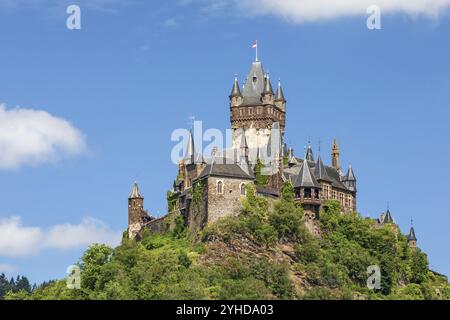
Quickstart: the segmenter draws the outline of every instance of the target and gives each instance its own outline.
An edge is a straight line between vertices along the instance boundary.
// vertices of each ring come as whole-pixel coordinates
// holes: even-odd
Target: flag
[[[257,41],[255,41],[255,42],[252,46],[252,48],[257,48]]]

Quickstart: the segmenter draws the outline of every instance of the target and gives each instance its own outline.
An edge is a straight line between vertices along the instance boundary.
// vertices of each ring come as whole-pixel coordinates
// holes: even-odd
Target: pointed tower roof
[[[234,83],[230,96],[230,98],[235,97],[240,97],[242,96],[241,91],[240,89],[238,79],[236,74],[235,77]]]
[[[414,228],[411,226],[409,234],[407,236],[407,240],[410,241],[417,241],[417,238],[416,237]]]
[[[298,176],[294,184],[294,187],[319,188],[320,186],[313,174],[309,165],[308,161],[304,160]]]
[[[186,151],[185,153],[184,160],[183,158],[185,164],[193,164],[195,159],[195,149],[193,136],[191,131],[189,134],[189,138],[188,143],[186,147]]]
[[[288,151],[288,165],[293,166],[298,164],[298,160],[295,158],[294,153],[294,149],[290,148]]]
[[[314,162],[314,157],[312,148],[310,144],[308,144],[307,150],[306,154],[305,159],[309,161]]]
[[[134,184],[131,192],[129,198],[132,199],[143,199],[143,198],[139,190],[139,188],[137,182],[134,182]]]
[[[282,87],[281,82],[281,80],[279,80],[278,83],[278,87],[275,100],[278,101],[286,101]]]
[[[317,180],[320,180],[331,181],[331,178],[329,177],[322,160],[320,155],[319,154],[316,164],[314,174]]]
[[[270,75],[268,74],[266,74],[265,86],[263,94],[264,93],[265,95],[269,94],[273,95],[274,94],[273,89],[270,78]]]
[[[351,165],[350,165],[347,173],[345,177],[345,180],[348,181],[356,181],[356,177],[355,176]]]
[[[253,62],[252,66],[248,74],[244,87],[242,94],[244,101],[243,105],[256,105],[261,103],[261,98],[265,88],[265,74],[261,61],[256,61],[258,62]]]
[[[391,214],[390,210],[388,209],[384,217],[383,224],[392,223],[394,223],[394,221]]]

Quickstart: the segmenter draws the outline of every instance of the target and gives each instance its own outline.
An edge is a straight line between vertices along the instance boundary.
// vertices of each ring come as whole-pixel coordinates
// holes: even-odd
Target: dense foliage
[[[4,273],[3,273],[1,274],[0,275],[0,301],[4,298],[6,294],[10,292],[15,293],[17,293],[21,291],[28,293],[27,294],[31,293],[32,289],[28,279],[26,277],[22,276],[18,276],[14,279],[15,278],[11,278],[9,281]]]
[[[406,239],[394,225],[378,226],[373,220],[354,214],[341,215],[337,202],[329,201],[317,222],[321,236],[313,236],[304,225],[302,208],[294,202],[293,190],[291,184],[285,184],[282,199],[273,202],[255,195],[254,189],[250,186],[243,201],[242,215],[226,218],[204,229],[200,236],[191,234],[183,227],[182,220],[178,219],[171,233],[162,235],[146,233],[140,242],[124,238],[121,245],[115,249],[102,245],[92,245],[78,263],[81,269],[81,290],[67,290],[65,279],[35,290],[30,294],[28,290],[11,291],[6,295],[6,299],[450,299],[450,286],[445,278],[429,270],[427,256],[418,249],[409,248]],[[372,291],[367,286],[367,267],[378,264],[381,271],[381,289]]]

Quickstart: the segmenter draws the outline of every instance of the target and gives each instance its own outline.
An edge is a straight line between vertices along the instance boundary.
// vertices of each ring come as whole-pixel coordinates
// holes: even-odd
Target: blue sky
[[[301,1],[283,0],[275,9],[271,0],[243,0],[240,5],[231,0],[138,1],[104,0],[78,1],[24,0],[14,1],[2,0],[0,7],[0,184],[0,271],[24,274],[35,282],[64,277],[67,267],[78,260],[88,243],[95,241],[115,242],[127,225],[127,198],[134,180],[138,180],[145,198],[145,206],[154,215],[164,214],[166,209],[166,191],[170,188],[177,169],[170,159],[172,130],[188,126],[190,116],[203,121],[204,128],[229,128],[228,97],[236,72],[242,82],[254,58],[251,43],[258,38],[261,60],[273,78],[281,77],[288,104],[286,141],[300,154],[309,137],[317,154],[317,141],[322,140],[322,156],[329,163],[332,138],[339,139],[343,166],[353,165],[358,181],[358,208],[363,215],[377,217],[389,203],[392,214],[404,232],[408,231],[412,217],[421,248],[428,253],[434,270],[450,274],[450,261],[448,252],[450,215],[449,161],[450,113],[450,46],[448,40],[450,25],[447,0],[439,2],[442,6],[411,6],[402,0],[381,1],[382,30],[367,30],[367,14],[352,0],[343,8],[335,8],[329,0],[322,0],[323,9],[310,8]],[[79,4],[82,11],[82,30],[66,29],[66,6],[71,3]]]

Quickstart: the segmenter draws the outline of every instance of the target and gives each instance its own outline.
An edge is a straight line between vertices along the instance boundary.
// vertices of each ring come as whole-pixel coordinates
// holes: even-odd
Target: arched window
[[[241,196],[245,196],[246,194],[246,186],[243,182],[240,186],[240,192]]]
[[[219,194],[223,194],[223,183],[222,181],[218,181],[217,184],[217,193]]]

